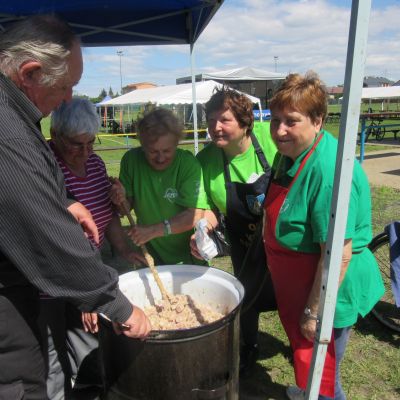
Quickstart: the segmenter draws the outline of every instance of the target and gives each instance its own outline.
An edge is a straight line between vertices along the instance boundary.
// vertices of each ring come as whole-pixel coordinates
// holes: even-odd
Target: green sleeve
[[[134,197],[134,193],[133,187],[134,189],[133,174],[133,161],[134,155],[133,150],[129,150],[129,151],[125,153],[121,160],[119,178],[121,182],[125,189],[127,197]]]
[[[331,204],[333,189],[333,173],[331,177],[323,171],[321,169],[318,174],[315,170],[313,177],[314,183],[319,182],[312,188],[315,194],[309,204],[311,216],[311,223],[313,234],[313,241],[317,243],[325,243],[327,239],[330,217]],[[352,185],[349,204],[348,216],[345,234],[345,239],[352,239],[355,234],[356,217],[358,212],[359,202],[359,195],[354,183]]]
[[[210,165],[212,166],[215,159],[214,155],[212,151],[212,144],[210,144],[207,146],[196,155],[196,158],[199,162],[202,170],[202,178],[203,186],[205,193],[208,209],[217,209],[217,208],[212,199],[211,186]]]
[[[178,204],[184,207],[193,208],[209,209],[206,193],[205,192],[203,179],[201,166],[198,160],[189,152],[185,151],[182,155],[182,165],[180,169],[179,184],[179,188],[178,190],[180,195],[176,202]]]

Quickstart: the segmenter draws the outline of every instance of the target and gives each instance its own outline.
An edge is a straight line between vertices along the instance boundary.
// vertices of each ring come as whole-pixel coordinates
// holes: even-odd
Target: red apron
[[[312,358],[313,342],[308,341],[301,333],[299,323],[304,310],[307,305],[308,297],[312,287],[320,255],[295,251],[282,247],[275,238],[276,224],[281,208],[285,201],[287,195],[293,184],[322,137],[320,136],[304,159],[288,188],[272,183],[269,189],[265,203],[265,222],[264,233],[265,249],[275,291],[279,315],[293,350],[294,368],[297,385],[302,389],[306,389],[309,370]],[[335,368],[335,360],[334,339],[332,334],[331,341],[328,347],[319,394],[334,398]]]

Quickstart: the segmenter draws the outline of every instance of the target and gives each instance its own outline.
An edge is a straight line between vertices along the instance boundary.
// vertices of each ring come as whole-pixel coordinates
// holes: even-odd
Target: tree
[[[105,89],[103,88],[99,95],[99,98],[104,99],[102,98],[106,97],[107,93]]]
[[[108,94],[110,97],[114,97],[113,91],[111,87],[111,85],[108,92]]]

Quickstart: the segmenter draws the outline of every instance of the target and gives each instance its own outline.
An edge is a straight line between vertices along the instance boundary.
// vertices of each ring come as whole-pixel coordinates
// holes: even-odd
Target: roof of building
[[[384,77],[379,77],[369,76],[365,76],[364,79],[363,83],[364,87],[377,87],[388,86],[392,86],[394,82]]]

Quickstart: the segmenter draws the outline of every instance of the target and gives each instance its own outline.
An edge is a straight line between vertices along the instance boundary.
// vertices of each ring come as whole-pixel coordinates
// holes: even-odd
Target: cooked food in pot
[[[196,302],[188,295],[178,294],[179,295],[170,296],[168,300],[163,300],[153,306],[145,307],[144,311],[150,320],[153,330],[167,330],[188,329],[208,324],[220,319],[226,315],[216,311],[209,306]]]

